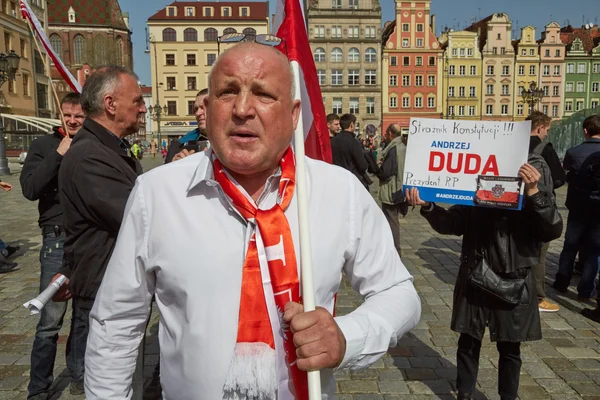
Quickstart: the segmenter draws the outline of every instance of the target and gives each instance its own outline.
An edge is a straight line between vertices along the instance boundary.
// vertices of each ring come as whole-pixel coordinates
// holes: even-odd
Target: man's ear
[[[105,109],[109,114],[114,115],[115,115],[116,111],[116,107],[115,102],[113,96],[109,95],[106,95],[104,99],[104,105]]]

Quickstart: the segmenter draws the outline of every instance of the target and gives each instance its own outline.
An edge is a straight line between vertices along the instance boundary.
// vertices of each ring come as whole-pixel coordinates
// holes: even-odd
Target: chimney
[[[436,32],[436,15],[434,14],[432,14],[430,20],[431,29],[435,36]]]

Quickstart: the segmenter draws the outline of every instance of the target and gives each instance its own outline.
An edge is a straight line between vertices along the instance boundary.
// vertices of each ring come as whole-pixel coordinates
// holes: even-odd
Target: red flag
[[[322,160],[331,163],[332,159],[329,134],[323,102],[316,69],[310,46],[305,23],[302,0],[277,0],[274,28],[275,35],[287,42],[278,48],[285,52],[286,45],[290,62],[298,64],[300,73],[300,87],[296,88],[302,102],[302,116],[304,126],[305,148],[306,155],[312,158]]]
[[[66,82],[74,92],[81,93],[82,88],[78,81],[73,76],[63,63],[60,57],[56,54],[49,41],[39,21],[25,0],[20,0],[20,7],[23,18],[29,21],[30,25],[34,31],[53,62],[56,68]]]

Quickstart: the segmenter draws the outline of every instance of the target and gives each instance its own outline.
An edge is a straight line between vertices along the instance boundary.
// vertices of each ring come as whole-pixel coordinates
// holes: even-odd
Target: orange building
[[[442,49],[435,35],[435,17],[430,15],[431,0],[413,1],[396,0],[396,20],[387,23],[382,34],[383,51],[382,70],[382,77],[387,80],[382,83],[382,132],[392,123],[399,123],[404,133],[408,131],[410,117],[435,118],[441,118],[441,73]]]

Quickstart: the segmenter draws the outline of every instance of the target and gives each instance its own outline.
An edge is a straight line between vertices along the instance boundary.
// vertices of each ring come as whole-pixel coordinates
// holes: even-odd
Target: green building
[[[565,70],[566,69],[564,84],[565,84],[564,117],[567,118],[577,112],[585,109],[596,108],[600,103],[600,33],[598,25],[587,25],[580,28],[574,28],[569,25],[561,29],[561,40],[566,46]]]

